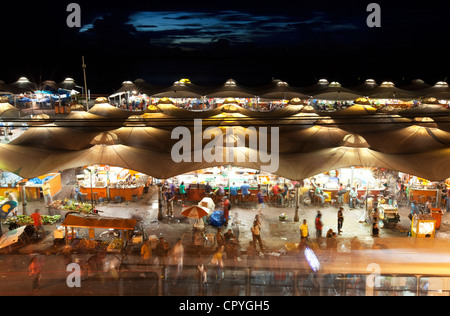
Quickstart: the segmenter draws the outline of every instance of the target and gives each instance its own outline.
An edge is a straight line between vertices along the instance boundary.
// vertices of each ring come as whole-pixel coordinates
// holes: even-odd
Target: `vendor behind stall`
[[[13,192],[5,191],[5,194],[4,195],[6,200],[9,201],[13,201],[17,203],[18,202],[17,198]]]
[[[13,204],[17,205],[18,203],[18,202],[17,198],[13,192],[5,191],[5,201],[7,201],[16,202],[12,204],[15,205]],[[15,206],[11,206],[13,207],[9,209],[9,211],[8,215],[11,216],[16,216],[17,214],[17,208],[15,211]]]
[[[205,186],[205,192],[206,194],[210,194],[212,192],[212,188],[210,184],[209,183],[208,181]]]
[[[230,196],[231,202],[235,203],[237,199],[238,191],[237,193],[238,188],[237,187],[235,184],[235,182],[233,182],[232,186],[231,184],[229,191],[230,189]]]
[[[247,181],[244,181],[244,183],[241,187],[241,191],[242,197],[244,202],[247,202],[248,200],[248,198],[250,194],[249,190],[250,188],[248,184],[247,185]]]

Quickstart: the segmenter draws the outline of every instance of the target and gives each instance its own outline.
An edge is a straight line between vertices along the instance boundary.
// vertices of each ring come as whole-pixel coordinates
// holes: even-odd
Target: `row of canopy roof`
[[[223,105],[218,108],[200,112],[189,111],[169,104],[153,106],[142,112],[132,112],[117,108],[109,104],[106,98],[99,98],[89,111],[75,111],[63,117],[49,118],[32,123],[30,128],[9,144],[0,144],[0,169],[11,171],[25,178],[31,178],[51,172],[93,164],[104,164],[136,170],[157,178],[163,179],[199,169],[229,164],[247,168],[258,169],[267,164],[249,144],[249,138],[265,136],[268,140],[267,149],[278,151],[279,167],[275,174],[293,180],[303,179],[333,169],[355,166],[384,168],[404,172],[432,180],[442,180],[450,177],[450,111],[438,105],[424,103],[419,106],[396,113],[383,113],[368,105],[358,104],[326,115],[317,113],[309,106],[291,105],[269,112],[251,111],[235,105]],[[209,144],[211,134],[220,131],[224,134],[223,143],[216,144],[216,148],[225,148],[231,144],[235,145],[234,160],[224,158],[222,162],[190,161],[174,162],[171,155],[172,148],[180,140],[171,138],[173,129],[178,126],[185,126],[194,134],[194,119],[202,119],[203,145]],[[256,153],[257,160],[238,162],[238,151],[248,158]],[[279,128],[279,137],[272,145],[271,138],[272,128]],[[226,128],[233,129],[231,134],[225,134]],[[243,141],[246,145],[238,147],[239,141]]]
[[[319,80],[316,84],[305,87],[294,87],[281,80],[274,80],[269,84],[258,87],[243,86],[232,79],[227,80],[223,85],[211,87],[194,84],[187,79],[182,79],[175,82],[170,86],[162,86],[150,84],[141,79],[133,81],[123,81],[122,86],[109,97],[112,97],[127,93],[139,93],[158,98],[166,97],[171,98],[200,98],[205,96],[209,98],[251,98],[258,97],[268,99],[290,99],[294,98],[307,99],[312,98],[328,100],[354,100],[363,96],[382,99],[418,99],[426,97],[433,97],[446,100],[450,100],[450,89],[446,82],[440,81],[433,85],[426,84],[423,80],[417,79],[408,84],[398,88],[391,82],[376,83],[373,79],[366,80],[363,84],[352,87],[344,87],[337,82],[329,82],[325,79]],[[0,94],[18,94],[48,89],[56,89],[73,90],[81,87],[70,77],[59,83],[49,80],[37,84],[22,76],[15,82],[7,84],[0,80]]]
[[[146,94],[153,97],[184,98],[200,98],[204,96],[208,98],[250,98],[259,97],[265,99],[290,99],[294,98],[305,99],[311,98],[329,100],[354,100],[360,97],[366,96],[379,99],[418,99],[426,97],[433,97],[446,100],[450,99],[450,90],[447,83],[441,81],[432,86],[427,84],[422,80],[414,80],[408,85],[399,88],[395,86],[393,82],[385,82],[378,84],[372,79],[366,80],[363,84],[350,88],[344,87],[338,82],[329,82],[325,79],[321,79],[315,85],[304,87],[294,87],[283,81],[279,80],[273,80],[270,84],[259,87],[250,87],[241,85],[232,79],[227,80],[223,85],[212,87],[201,86],[191,83],[188,79],[184,79],[174,82],[170,87],[164,87],[152,85],[141,79],[138,79],[133,82],[129,81],[124,81],[121,86],[111,97],[126,93],[137,93]]]
[[[63,82],[57,83],[51,80],[47,80],[40,83],[36,83],[31,81],[25,77],[21,77],[15,82],[6,84],[6,83],[0,80],[0,94],[5,95],[12,94],[16,94],[31,93],[42,90],[50,90],[56,92],[59,90],[71,91],[77,88],[83,88],[77,84],[74,79],[70,78],[66,78]]]

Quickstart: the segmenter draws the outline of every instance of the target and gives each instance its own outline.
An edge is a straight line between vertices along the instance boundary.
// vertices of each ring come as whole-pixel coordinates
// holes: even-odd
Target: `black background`
[[[62,81],[67,77],[73,77],[79,84],[84,84],[80,57],[85,55],[88,87],[94,94],[108,94],[119,88],[123,81],[141,78],[150,83],[160,85],[169,85],[182,78],[188,78],[194,83],[201,85],[217,85],[232,77],[243,85],[257,86],[269,83],[272,78],[283,80],[294,86],[304,86],[312,84],[321,78],[339,82],[345,86],[357,85],[369,77],[379,81],[392,80],[399,86],[419,78],[430,84],[447,79],[449,68],[449,17],[448,1],[376,1],[381,7],[381,28],[369,28],[366,24],[367,13],[366,8],[371,1],[332,1],[168,1],[44,1],[2,3],[2,15],[0,21],[2,44],[2,57],[0,61],[0,79],[9,84],[24,76],[37,83],[47,80]],[[274,43],[271,39],[236,43],[225,37],[210,44],[189,49],[182,47],[167,47],[153,44],[150,34],[138,32],[126,23],[130,13],[140,11],[158,11],[162,10],[187,13],[199,11],[214,13],[226,10],[233,10],[258,15],[283,15],[300,21],[319,11],[326,15],[326,26],[310,24],[299,26],[297,38]],[[97,17],[109,14],[107,19],[88,32],[80,33],[79,29],[66,27],[66,19],[69,14],[66,9],[69,2],[77,2],[81,7],[82,26],[91,22]],[[348,22],[357,27],[350,30],[331,30],[333,24],[341,24]],[[283,38],[284,34],[280,32],[279,37]]]

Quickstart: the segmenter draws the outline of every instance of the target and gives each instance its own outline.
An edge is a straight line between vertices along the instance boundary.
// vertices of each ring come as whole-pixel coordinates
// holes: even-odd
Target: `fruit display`
[[[92,205],[89,203],[78,203],[73,200],[67,200],[67,199],[63,201],[61,200],[55,200],[47,207],[60,210],[64,210],[72,212],[84,213],[85,214],[90,214],[92,210]]]
[[[75,203],[73,204],[67,204],[64,206],[63,207],[64,210],[67,210],[73,212],[77,212],[86,214],[90,214],[92,210],[92,205],[87,203]]]
[[[108,251],[117,252],[121,250],[122,250],[123,244],[123,240],[119,238],[116,238],[110,243],[107,249]]]
[[[25,215],[18,215],[16,216],[8,217],[3,223],[3,224],[8,225],[12,223],[15,223],[19,225],[29,225],[33,224],[33,220],[31,216]],[[60,218],[60,215],[41,215],[42,222],[44,225],[48,225],[56,223]]]

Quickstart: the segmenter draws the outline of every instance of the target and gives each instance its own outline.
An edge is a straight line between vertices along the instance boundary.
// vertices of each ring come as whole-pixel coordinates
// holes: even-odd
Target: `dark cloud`
[[[202,1],[139,1],[129,0],[120,2],[77,0],[82,9],[82,30],[68,28],[65,23],[67,2],[54,0],[41,0],[24,4],[18,1],[5,3],[0,26],[7,41],[7,49],[3,50],[0,64],[3,81],[10,82],[23,75],[36,79],[62,81],[67,75],[82,81],[81,55],[86,57],[89,83],[100,92],[111,92],[126,78],[131,80],[141,77],[150,82],[170,84],[184,75],[203,84],[222,82],[229,77],[247,81],[250,85],[276,77],[297,85],[313,83],[320,77],[332,78],[343,83],[371,77],[380,78],[384,76],[405,80],[421,77],[433,83],[448,76],[449,60],[439,56],[448,50],[444,46],[449,35],[447,1],[429,0],[425,2],[378,0],[382,10],[382,27],[378,29],[367,28],[366,22],[368,2],[354,0],[346,1],[257,1],[228,0],[224,2]]]

